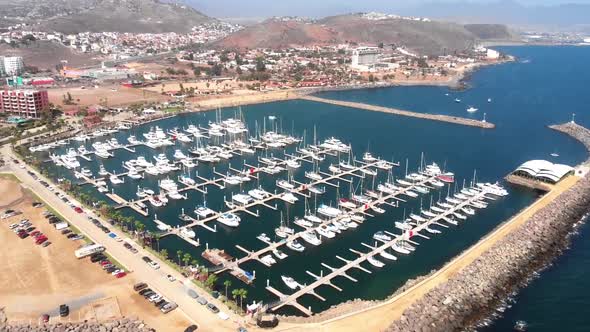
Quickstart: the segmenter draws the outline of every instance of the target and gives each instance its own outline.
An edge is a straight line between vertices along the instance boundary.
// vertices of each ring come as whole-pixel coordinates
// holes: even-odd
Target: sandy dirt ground
[[[406,308],[437,286],[445,282],[456,274],[462,269],[478,258],[487,250],[507,235],[525,223],[532,215],[555,199],[559,195],[573,186],[580,179],[575,176],[570,176],[555,186],[553,190],[481,240],[476,244],[450,262],[434,274],[403,293],[380,305],[363,311],[350,313],[324,322],[311,324],[295,324],[283,323],[277,330],[290,331],[348,331],[352,332],[361,331],[383,331],[395,320],[399,319]]]
[[[3,276],[0,280],[0,293],[1,303],[10,321],[37,321],[42,314],[47,313],[51,315],[53,320],[76,320],[93,319],[102,320],[124,316],[129,317],[138,317],[159,331],[179,331],[191,324],[180,311],[174,311],[165,315],[160,312],[150,303],[133,291],[132,285],[137,282],[132,274],[120,279],[106,273],[96,264],[91,263],[88,259],[77,260],[73,252],[83,241],[71,241],[50,225],[42,215],[44,208],[33,208],[31,204],[34,200],[28,193],[21,193],[19,184],[14,181],[0,178],[0,205],[3,211],[8,208],[22,211],[23,214],[0,221],[0,242],[3,248],[0,252],[0,260],[3,264]],[[46,234],[52,244],[45,248],[35,244],[31,238],[21,239],[9,229],[9,225],[25,218],[29,219],[37,229]],[[70,317],[60,318],[58,314],[58,306],[63,303],[69,304],[71,311]],[[15,201],[19,202],[10,206],[5,205]]]
[[[139,89],[122,87],[118,85],[107,85],[96,88],[88,86],[83,89],[80,87],[72,87],[49,89],[48,92],[50,102],[56,105],[64,106],[63,100],[64,96],[69,92],[77,106],[87,106],[100,104],[110,106],[117,106],[128,105],[139,102],[160,102],[170,100],[167,96]]]

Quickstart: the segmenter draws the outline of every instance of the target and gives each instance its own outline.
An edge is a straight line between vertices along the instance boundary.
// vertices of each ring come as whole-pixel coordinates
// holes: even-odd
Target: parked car
[[[156,262],[152,261],[148,263],[149,266],[156,270],[160,268],[159,264]]]
[[[197,331],[198,327],[197,325],[191,325],[186,328],[185,328],[184,332],[192,332]]]
[[[50,318],[51,317],[47,314],[43,314],[41,317],[41,321],[44,323],[48,323]]]
[[[216,314],[219,313],[219,310],[214,304],[210,303],[208,304],[207,305],[207,309],[208,309],[212,312]]]
[[[136,284],[135,284],[133,288],[135,292],[136,291],[139,292],[139,291],[144,289],[147,288],[147,284],[143,282],[141,282]]]
[[[69,315],[69,307],[65,304],[63,304],[59,306],[59,312],[61,317],[65,317]]]
[[[42,247],[46,247],[52,244],[51,243],[50,241],[47,241],[43,243],[42,246]]]
[[[122,278],[126,276],[126,272],[121,272],[119,273],[118,273],[114,276],[117,278]]]
[[[146,293],[150,292],[152,290],[149,288],[145,288],[141,290],[137,293],[142,296]]]
[[[83,213],[83,212],[82,208],[78,207],[74,207],[74,210],[78,213]]]
[[[179,306],[176,303],[172,302],[169,303],[165,305],[160,309],[163,313],[167,313],[177,308]]]
[[[61,232],[61,234],[68,234],[72,232],[70,229],[66,228],[67,229],[63,229]]]
[[[166,278],[171,282],[174,282],[176,280],[175,277],[169,274],[168,274]]]
[[[151,258],[147,257],[148,256],[143,256],[142,259],[144,262],[149,263],[152,261]],[[127,244],[126,242],[124,245]]]
[[[200,296],[197,300],[197,304],[198,303],[202,305],[206,305],[208,302],[205,298],[201,296],[201,298]]]

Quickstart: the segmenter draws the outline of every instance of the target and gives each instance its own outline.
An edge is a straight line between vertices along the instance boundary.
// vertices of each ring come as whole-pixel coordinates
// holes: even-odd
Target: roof
[[[562,164],[554,164],[548,161],[544,160],[532,160],[524,163],[517,168],[515,172],[524,172],[528,174],[533,177],[540,178],[544,178],[552,181],[557,182],[563,178],[563,177],[574,169],[570,166]]]

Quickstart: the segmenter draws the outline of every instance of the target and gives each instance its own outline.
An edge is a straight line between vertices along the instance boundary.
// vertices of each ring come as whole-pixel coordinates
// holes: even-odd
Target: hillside
[[[12,47],[8,44],[0,43],[0,54],[7,56],[21,56],[27,66],[34,66],[40,69],[55,69],[55,65],[59,64],[62,60],[66,60],[69,66],[76,67],[80,66],[95,65],[101,61],[94,59],[85,54],[76,52],[70,48],[63,46],[59,44],[45,41],[36,41],[25,45],[19,44],[18,47]]]
[[[22,17],[32,22],[40,23],[35,29],[68,33],[75,33],[88,31],[95,32],[109,31],[120,32],[147,33],[174,32],[188,32],[193,26],[213,20],[189,6],[157,0],[38,0],[34,1],[26,0],[0,0],[0,15],[10,17]]]
[[[299,46],[334,44],[349,42],[376,44],[380,43],[402,45],[411,50],[424,54],[435,55],[456,50],[464,50],[473,46],[478,40],[510,38],[507,28],[501,25],[489,25],[485,24],[466,26],[454,23],[433,21],[429,22],[397,19],[370,20],[360,15],[352,14],[329,17],[315,21],[272,19],[248,27],[218,42],[219,47],[232,48],[252,48],[269,47],[273,48]]]

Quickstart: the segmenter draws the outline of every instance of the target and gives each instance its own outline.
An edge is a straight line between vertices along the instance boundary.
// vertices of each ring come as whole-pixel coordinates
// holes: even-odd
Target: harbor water
[[[570,47],[511,47],[501,49],[518,57],[516,62],[480,69],[468,80],[471,87],[461,92],[444,87],[402,87],[320,93],[321,97],[362,102],[417,111],[481,118],[485,112],[487,120],[496,124],[496,129],[480,129],[298,100],[246,106],[241,110],[251,132],[274,129],[297,136],[304,136],[307,143],[334,136],[351,145],[355,156],[360,159],[365,151],[402,164],[394,170],[394,177],[404,177],[406,162],[411,172],[417,170],[423,153],[426,163],[435,162],[455,174],[460,188],[464,178],[468,184],[476,171],[477,181],[495,182],[529,159],[542,159],[573,165],[586,159],[585,149],[572,139],[546,128],[550,124],[568,121],[575,112],[576,121],[584,125],[590,124],[590,117],[585,109],[590,101],[584,82],[590,81],[590,69],[584,61],[590,54],[590,49]],[[333,282],[344,291],[339,292],[325,285],[315,291],[328,300],[322,302],[310,295],[303,296],[298,302],[316,312],[350,299],[383,299],[411,278],[428,273],[471,245],[496,226],[532,202],[538,194],[521,188],[509,187],[510,195],[493,202],[458,227],[452,226],[430,240],[416,239],[420,244],[414,254],[405,256],[378,269],[363,263],[373,274],[352,269],[349,274],[359,282],[337,277]],[[221,274],[220,289],[223,279],[231,279],[233,288],[248,288],[248,303],[254,300],[273,301],[278,299],[265,289],[267,281],[275,288],[287,294],[293,292],[281,282],[281,275],[291,276],[301,284],[310,284],[313,280],[305,270],[319,275],[324,263],[337,268],[343,264],[335,255],[350,259],[357,257],[348,248],[367,251],[360,243],[373,244],[372,235],[381,230],[399,233],[393,223],[411,212],[417,212],[439,198],[438,190],[417,199],[412,199],[396,208],[384,206],[386,213],[368,219],[355,230],[348,230],[316,247],[308,246],[301,254],[282,247],[289,257],[270,268],[253,261],[242,264],[242,268],[257,275],[253,285],[245,285],[228,274]],[[305,200],[301,197],[295,205],[276,200],[277,212],[262,206],[253,209],[260,217],[240,213],[241,227],[231,229],[216,223],[216,234],[198,226],[194,229],[202,245],[196,248],[173,235],[159,240],[159,249],[166,249],[175,260],[177,249],[189,254],[201,263],[209,264],[200,256],[205,247],[222,249],[236,258],[244,255],[235,245],[256,251],[265,245],[255,237],[264,232],[272,238],[282,219],[286,222],[304,214]],[[165,207],[150,210],[150,216],[145,218],[128,209],[121,209],[123,213],[143,222],[148,230],[157,231],[153,215],[170,225],[183,225],[178,216],[183,208],[187,214],[205,202],[213,210],[225,210],[224,198],[260,185],[270,192],[275,190],[275,179],[287,179],[286,172],[275,176],[260,174],[260,180],[223,189],[209,185],[207,195],[189,189],[187,200],[172,201]],[[166,153],[171,161],[175,149],[182,149],[186,155],[189,148],[197,143],[177,143],[176,147],[153,149],[143,146],[135,147],[135,153],[117,149],[113,158],[102,160],[94,155],[91,162],[79,161],[96,174],[101,163],[108,171],[123,172],[122,163],[141,155],[151,162],[158,153]],[[167,130],[192,124],[205,126],[216,117],[215,111],[178,116],[114,134],[121,144],[132,134],[139,138],[154,125]],[[336,205],[336,199],[386,180],[387,174],[381,170],[377,178],[356,179],[350,187],[345,181],[337,188],[327,188],[327,194],[309,198],[307,205],[312,209],[321,203]],[[147,176],[139,181],[126,178],[124,184],[110,186],[115,193],[126,199],[134,199],[138,185],[157,190],[157,181],[167,176]],[[244,162],[257,165],[256,155],[234,157],[230,162],[233,168],[244,169]],[[71,171],[43,163],[53,177],[74,179]],[[217,177],[209,165],[200,165],[189,174],[209,178]],[[304,182],[304,172],[314,166],[305,162],[301,168],[291,172],[293,179]],[[87,184],[81,188],[100,200],[111,201]],[[319,166],[325,173],[330,163],[338,163],[338,157],[327,157]],[[236,116],[236,108],[220,110],[223,118]],[[229,163],[223,162],[215,166],[218,173],[226,174]],[[260,155],[283,157],[282,150],[270,150]],[[290,314],[301,314],[294,309],[287,307],[279,312]],[[479,108],[474,114],[465,112],[469,106]],[[169,174],[173,180],[182,172]],[[295,147],[289,147],[286,152],[295,153]],[[446,187],[440,193],[443,198],[447,193]],[[64,154],[66,146],[55,152]],[[521,305],[519,299],[513,310]]]

